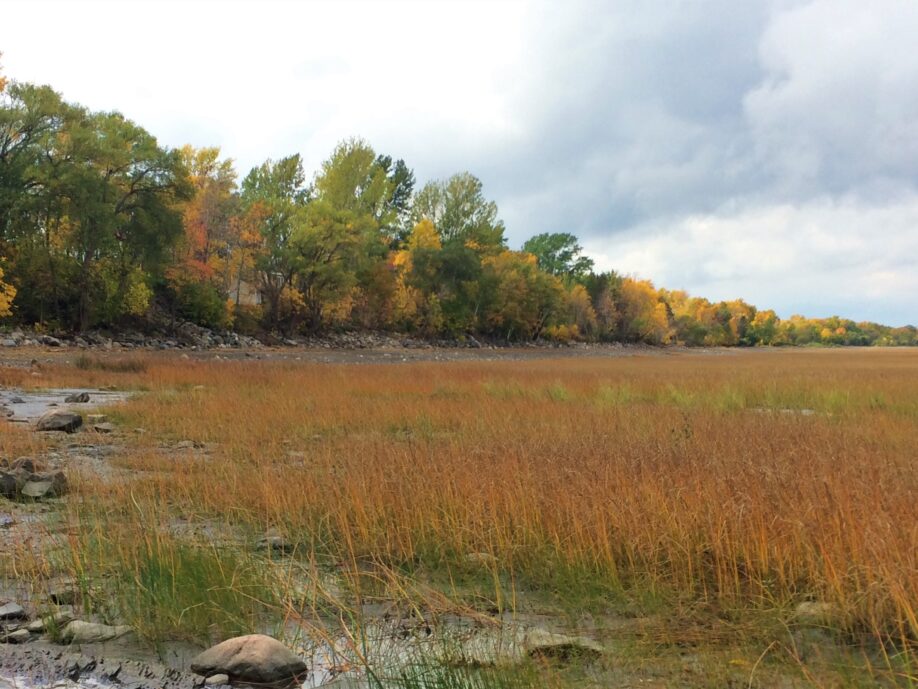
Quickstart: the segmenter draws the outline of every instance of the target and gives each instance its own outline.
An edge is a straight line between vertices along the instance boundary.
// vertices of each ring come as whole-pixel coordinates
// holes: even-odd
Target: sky
[[[300,152],[310,175],[341,139],[362,136],[379,152],[405,159],[421,183],[467,170],[483,180],[485,195],[497,202],[512,248],[540,232],[572,232],[600,267],[715,300],[740,298],[781,315],[840,316],[898,325],[918,323],[918,3],[912,0],[636,0],[355,2],[79,1],[4,0],[0,28],[3,74],[16,80],[50,84],[67,99],[97,110],[119,110],[154,134],[165,145],[219,146],[243,174],[264,160]]]

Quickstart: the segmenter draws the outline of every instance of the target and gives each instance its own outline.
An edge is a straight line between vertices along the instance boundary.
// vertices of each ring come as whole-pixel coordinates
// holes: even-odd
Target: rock
[[[573,658],[598,657],[604,652],[602,645],[595,641],[586,637],[565,635],[556,633],[540,628],[535,628],[528,631],[523,637],[523,646],[527,654],[531,657],[549,658],[561,660],[569,660]]]
[[[254,634],[229,639],[199,654],[191,663],[191,672],[208,677],[218,674],[226,674],[230,680],[256,684],[274,684],[287,683],[306,673],[308,668],[305,663],[282,644],[269,636]]]
[[[33,473],[41,469],[31,457],[20,457],[13,461],[10,467],[14,470],[22,470],[26,472]]]
[[[7,620],[26,619],[27,615],[24,609],[19,605],[13,602],[8,602],[0,606],[0,620]]]
[[[210,676],[205,679],[204,684],[206,686],[213,686],[224,685],[229,684],[229,676],[225,674],[216,674]]]
[[[86,422],[90,424],[99,424],[104,423],[108,421],[107,415],[103,414],[88,414],[86,417]]]
[[[19,644],[28,642],[31,638],[31,633],[26,629],[20,629],[8,633],[1,639],[6,643]]]
[[[34,473],[24,467],[20,467],[11,472],[0,471],[0,495],[12,500],[27,498],[34,500],[49,497],[59,497],[67,492],[68,486],[65,474],[61,471]]]
[[[467,638],[459,648],[449,650],[444,658],[448,662],[470,662],[481,665],[524,662],[527,658],[543,658],[564,661],[580,658],[587,659],[595,659],[604,653],[604,647],[596,641],[590,638],[553,632],[540,627],[519,627],[512,625],[504,627],[484,630]],[[459,652],[456,656],[450,655]]]
[[[124,625],[111,626],[103,624],[75,620],[68,623],[64,628],[61,635],[63,642],[71,644],[86,644],[103,642],[123,636],[131,632],[131,627]]]
[[[465,556],[464,560],[469,564],[483,566],[492,566],[498,564],[498,558],[492,554],[484,552],[474,552],[476,553],[471,553]]]
[[[41,617],[28,624],[26,628],[30,633],[42,633],[49,629],[58,629],[70,623],[74,618],[72,610],[60,610],[60,611],[47,615]]]
[[[23,404],[26,402],[25,401],[22,397],[16,396],[9,398],[9,403],[12,404]]]
[[[92,426],[93,431],[98,433],[105,434],[112,433],[115,429],[114,425],[106,422],[107,423],[97,423]]]
[[[840,607],[832,603],[820,601],[806,601],[797,605],[794,611],[793,620],[798,623],[803,625],[822,626],[839,626],[843,620],[843,614]]]
[[[36,424],[36,430],[41,431],[57,431],[71,433],[75,431],[82,425],[83,421],[82,416],[78,413],[63,411],[51,411],[39,418]]]
[[[62,341],[54,337],[46,335],[43,335],[38,338],[40,343],[50,347],[60,347],[64,344]]]
[[[65,398],[64,402],[69,404],[76,403],[87,403],[90,401],[90,397],[89,393],[85,392],[78,393],[69,395]]]
[[[255,545],[257,550],[269,550],[283,553],[292,551],[294,548],[292,544],[288,542],[280,532],[274,529],[269,529],[264,536],[258,539]]]
[[[15,499],[19,493],[21,482],[14,473],[4,471],[0,471],[0,495],[8,499]]]
[[[21,495],[28,498],[36,499],[40,499],[49,495],[53,489],[53,485],[51,481],[27,481],[23,486],[20,492]]]
[[[80,590],[80,587],[76,579],[64,578],[56,582],[47,592],[47,599],[56,606],[71,606],[75,604]]]

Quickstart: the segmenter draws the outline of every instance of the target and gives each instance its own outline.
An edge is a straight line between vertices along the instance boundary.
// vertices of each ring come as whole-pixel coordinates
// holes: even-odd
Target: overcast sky
[[[0,27],[3,72],[13,79],[51,84],[68,99],[95,109],[119,109],[168,145],[219,145],[242,175],[262,160],[300,152],[311,174],[341,138],[358,136],[413,167],[420,183],[466,169],[482,179],[487,195],[497,201],[513,248],[535,233],[566,230],[577,235],[598,265],[713,299],[741,298],[780,314],[841,315],[898,325],[918,322],[918,6],[916,0],[712,1],[454,2],[51,2],[5,0]]]

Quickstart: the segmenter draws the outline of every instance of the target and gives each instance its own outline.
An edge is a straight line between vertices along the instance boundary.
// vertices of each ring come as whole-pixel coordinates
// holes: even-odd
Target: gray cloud
[[[422,181],[466,169],[478,175],[500,207],[513,246],[542,231],[573,231],[604,266],[714,298],[744,298],[781,314],[848,315],[897,323],[918,322],[915,288],[918,218],[918,5],[911,0],[777,0],[519,2],[267,3],[188,3],[179,20],[156,4],[138,1],[117,14],[106,4],[9,2],[0,31],[0,47],[10,76],[55,84],[67,97],[95,108],[119,108],[170,144],[221,145],[243,173],[263,159],[299,151],[313,170],[343,136],[364,135],[378,150],[406,159]],[[174,36],[173,51],[136,51],[135,31],[141,23],[150,34]]]

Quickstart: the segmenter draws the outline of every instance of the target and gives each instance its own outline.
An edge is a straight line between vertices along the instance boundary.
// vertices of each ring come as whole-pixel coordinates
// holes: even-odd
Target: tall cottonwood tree
[[[300,156],[296,154],[276,161],[269,160],[249,172],[242,182],[241,195],[242,206],[248,223],[255,226],[262,238],[261,249],[254,258],[254,266],[258,276],[259,287],[267,300],[266,322],[270,328],[278,328],[281,323],[281,300],[294,278],[302,262],[301,256],[291,242],[295,227],[301,220],[304,208],[309,198]]]

